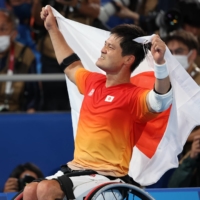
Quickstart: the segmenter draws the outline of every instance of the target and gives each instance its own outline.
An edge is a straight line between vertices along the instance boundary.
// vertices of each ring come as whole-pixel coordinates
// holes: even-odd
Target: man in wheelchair
[[[134,127],[135,123],[145,123],[150,120],[155,118],[159,113],[169,108],[172,102],[172,90],[164,57],[166,48],[164,43],[157,34],[152,38],[150,50],[154,60],[155,76],[155,80],[154,89],[150,90],[144,89],[131,84],[130,79],[131,73],[140,63],[145,57],[145,46],[132,40],[145,35],[143,31],[138,27],[134,25],[120,25],[112,29],[110,36],[106,41],[101,51],[101,55],[96,62],[96,66],[105,72],[106,75],[91,72],[86,70],[82,64],[80,58],[73,52],[72,48],[68,45],[58,27],[50,6],[47,6],[41,10],[41,17],[44,21],[45,27],[49,33],[55,52],[58,63],[71,82],[76,85],[80,93],[84,95],[84,99],[82,104],[75,141],[75,146],[74,159],[61,168],[55,175],[49,177],[39,182],[33,182],[27,185],[24,190],[23,195],[23,200],[51,200],[67,198],[68,199],[90,199],[86,193],[91,192],[92,188],[100,187],[102,193],[106,187],[107,189],[103,197],[98,199],[113,199],[105,195],[112,195],[114,199],[124,199],[123,192],[118,192],[124,190],[124,183],[132,183],[128,175],[129,165],[132,153],[132,149],[135,143],[134,138]],[[107,182],[114,182],[115,188],[111,187]],[[132,190],[134,186],[128,185]]]

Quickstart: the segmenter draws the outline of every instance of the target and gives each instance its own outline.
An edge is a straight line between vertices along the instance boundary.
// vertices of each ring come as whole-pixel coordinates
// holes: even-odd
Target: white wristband
[[[161,65],[158,64],[154,62],[154,74],[157,79],[162,79],[166,78],[169,74],[167,68],[166,63],[165,63]]]

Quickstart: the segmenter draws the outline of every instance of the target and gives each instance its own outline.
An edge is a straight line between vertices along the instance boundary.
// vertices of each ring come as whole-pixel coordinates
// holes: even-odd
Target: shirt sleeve
[[[91,74],[93,73],[83,68],[81,68],[77,70],[75,75],[75,79],[77,87],[80,93],[84,95],[86,90],[86,83],[90,74]]]

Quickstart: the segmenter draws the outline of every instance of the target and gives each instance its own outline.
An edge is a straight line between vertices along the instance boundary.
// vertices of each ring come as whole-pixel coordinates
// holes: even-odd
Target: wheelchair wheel
[[[112,183],[110,184],[104,184],[94,188],[85,198],[84,200],[137,200],[135,199],[140,200],[138,199],[145,200],[153,200],[155,199],[146,192],[144,190],[130,184],[122,183]]]
[[[21,191],[15,195],[12,199],[13,200],[23,200],[23,191]]]

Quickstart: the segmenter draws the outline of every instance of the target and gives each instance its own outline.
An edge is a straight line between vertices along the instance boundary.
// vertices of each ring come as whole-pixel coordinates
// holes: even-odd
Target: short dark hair
[[[44,178],[44,176],[42,172],[35,164],[28,162],[27,163],[21,164],[15,167],[13,171],[11,172],[10,177],[16,178],[19,179],[21,174],[25,171],[28,170],[34,172],[38,177],[39,178]]]
[[[131,67],[131,72],[136,68],[145,57],[145,53],[143,47],[143,45],[139,43],[133,41],[134,38],[140,37],[145,35],[144,31],[139,27],[135,25],[131,24],[122,24],[115,27],[111,30],[111,34],[113,34],[120,38],[121,38],[120,47],[121,45],[122,51],[122,56],[130,55],[134,55],[135,56],[135,60]]]
[[[164,40],[167,45],[170,41],[174,40],[178,40],[177,41],[181,42],[187,46],[189,50],[194,49],[199,50],[199,46],[197,38],[191,33],[183,30],[178,30],[171,32]]]

